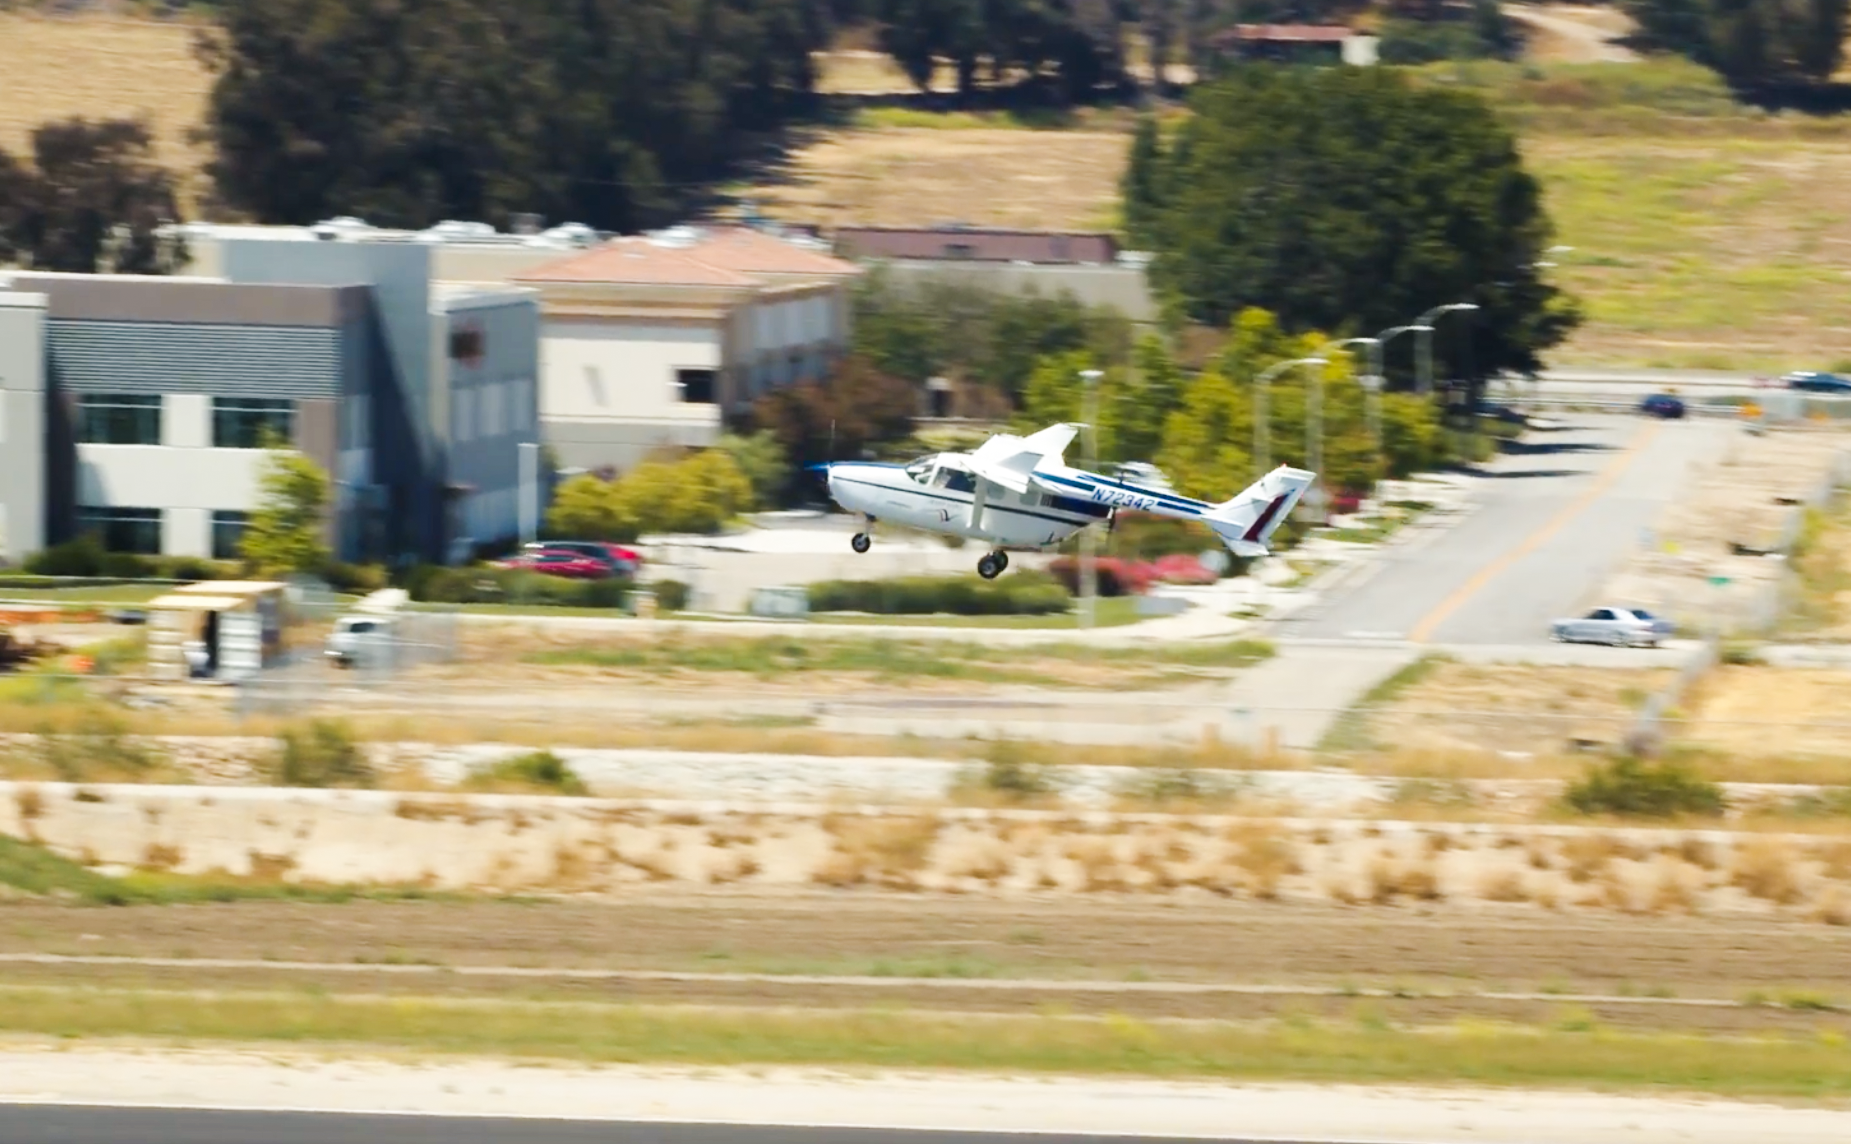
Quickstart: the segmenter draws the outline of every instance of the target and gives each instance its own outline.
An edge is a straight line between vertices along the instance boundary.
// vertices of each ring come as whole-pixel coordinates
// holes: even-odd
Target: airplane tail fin
[[[1269,552],[1268,541],[1315,479],[1315,473],[1281,465],[1234,497],[1215,506],[1206,516],[1206,520],[1222,541],[1235,555],[1248,558],[1265,556]]]

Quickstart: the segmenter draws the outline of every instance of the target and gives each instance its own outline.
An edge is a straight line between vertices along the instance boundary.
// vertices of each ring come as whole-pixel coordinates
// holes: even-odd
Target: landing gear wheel
[[[987,554],[978,561],[977,570],[980,576],[987,580],[994,580],[1002,571],[1004,566],[996,554]]]
[[[999,550],[993,554],[993,558],[996,560],[999,572],[1006,571],[1009,566],[1009,559],[1008,554],[1004,551]]]
[[[871,537],[865,533],[856,533],[851,540],[851,546],[854,552],[860,554],[865,553],[871,548]]]

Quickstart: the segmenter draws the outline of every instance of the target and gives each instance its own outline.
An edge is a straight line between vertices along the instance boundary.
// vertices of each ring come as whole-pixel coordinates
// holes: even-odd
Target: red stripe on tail
[[[1273,499],[1256,520],[1243,535],[1243,541],[1259,543],[1259,537],[1287,499],[1289,494],[1282,494]]]

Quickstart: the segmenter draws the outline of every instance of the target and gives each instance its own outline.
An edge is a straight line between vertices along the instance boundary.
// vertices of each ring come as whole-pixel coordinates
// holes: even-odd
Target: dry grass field
[[[1635,711],[1673,675],[1667,670],[1491,665],[1441,662],[1368,716],[1361,730],[1370,740],[1417,752],[1495,752],[1544,758],[1567,754],[1576,742],[1618,743]]]
[[[42,122],[73,116],[96,118],[146,116],[151,121],[160,159],[185,175],[183,190],[189,203],[199,190],[198,170],[208,156],[187,137],[202,120],[212,79],[192,53],[195,26],[184,22],[153,22],[90,16],[66,18],[0,12],[0,147],[18,155],[28,153],[30,132]]]

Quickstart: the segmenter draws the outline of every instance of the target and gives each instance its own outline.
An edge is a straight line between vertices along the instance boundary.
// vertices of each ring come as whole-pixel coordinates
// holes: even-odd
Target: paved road
[[[0,1139],[10,1144],[362,1144],[648,1144],[1017,1144],[1028,1139],[1040,1144],[1140,1144],[1157,1139],[1122,1136],[917,1131],[766,1126],[760,1127],[622,1122],[251,1111],[209,1111],[28,1105],[0,1107]]]
[[[1706,420],[1669,423],[1622,417],[1576,417],[1550,432],[1534,433],[1517,451],[1499,458],[1478,479],[1469,516],[1423,543],[1392,551],[1359,583],[1272,625],[1274,636],[1293,638],[1405,641],[1444,645],[1516,645],[1545,643],[1549,620],[1591,604],[1605,576],[1635,547],[1658,514],[1676,495],[1692,465],[1715,450],[1736,427]]]

